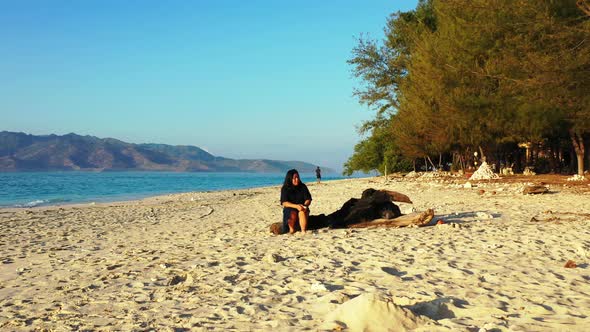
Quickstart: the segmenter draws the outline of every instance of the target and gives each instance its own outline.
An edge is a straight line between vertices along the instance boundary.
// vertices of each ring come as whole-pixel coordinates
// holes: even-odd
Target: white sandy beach
[[[133,202],[0,211],[0,330],[117,330],[132,331],[233,330],[237,331],[270,330],[287,331],[349,329],[387,330],[383,322],[403,324],[392,330],[447,331],[589,331],[590,323],[590,181],[550,186],[548,195],[522,195],[523,183],[516,181],[480,181],[465,189],[466,179],[393,179],[386,183],[380,178],[341,180],[308,185],[313,197],[312,214],[332,213],[351,197],[359,197],[364,188],[388,189],[407,194],[415,204],[399,203],[403,213],[435,208],[435,221],[442,219],[446,224],[416,228],[321,229],[304,235],[271,235],[268,228],[271,223],[280,221],[279,187],[162,196]],[[385,308],[366,300],[375,296],[385,298]],[[576,268],[563,267],[569,259],[576,263]]]

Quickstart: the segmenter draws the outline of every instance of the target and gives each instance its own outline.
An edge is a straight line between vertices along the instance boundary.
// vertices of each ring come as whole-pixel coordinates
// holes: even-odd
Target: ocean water
[[[282,185],[285,174],[233,173],[186,173],[164,172],[12,172],[0,173],[0,207],[29,207],[91,202],[107,202],[137,199],[164,194],[199,191],[212,191]],[[315,174],[309,174],[301,173],[303,182],[315,182]],[[337,175],[324,175],[321,180],[340,179],[345,178]]]

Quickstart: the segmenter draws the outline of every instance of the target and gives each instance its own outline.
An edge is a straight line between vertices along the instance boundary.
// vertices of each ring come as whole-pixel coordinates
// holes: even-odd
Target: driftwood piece
[[[392,201],[401,202],[412,204],[413,203],[407,195],[398,192],[386,190],[382,190],[382,191],[387,193],[391,198]]]
[[[281,222],[278,222],[271,224],[270,228],[270,232],[276,235],[282,234],[282,224]]]
[[[523,190],[523,194],[543,194],[549,192],[549,190],[546,186],[540,185],[527,185]]]
[[[565,222],[586,221],[590,221],[590,213],[563,212],[562,212],[548,210],[537,214],[531,218],[530,222]]]
[[[429,209],[420,213],[412,213],[407,215],[403,215],[396,218],[390,219],[377,219],[367,222],[353,224],[346,226],[349,228],[356,228],[379,227],[403,227],[412,225],[421,226],[425,226],[433,219],[434,215],[434,209]]]

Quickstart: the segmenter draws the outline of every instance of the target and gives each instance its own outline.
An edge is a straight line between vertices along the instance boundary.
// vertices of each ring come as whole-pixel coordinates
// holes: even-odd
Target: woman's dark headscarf
[[[292,169],[288,171],[285,177],[284,184],[283,182],[283,187],[293,187],[292,180],[295,174],[300,175],[296,169]],[[301,182],[301,177],[299,176],[300,180],[300,184],[303,184],[302,180]]]

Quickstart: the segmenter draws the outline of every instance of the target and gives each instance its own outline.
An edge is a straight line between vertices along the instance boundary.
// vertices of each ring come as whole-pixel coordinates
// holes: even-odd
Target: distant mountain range
[[[91,136],[81,136],[73,133],[61,136],[55,134],[38,136],[21,133],[2,131],[0,135],[0,171],[45,171],[68,170],[105,171],[175,171],[198,172],[249,172],[270,173],[285,172],[290,169],[294,168],[301,172],[314,172],[316,165],[298,161],[283,161],[260,159],[232,159],[215,156],[195,146],[174,146],[162,144],[133,144],[110,138],[103,139]],[[322,167],[323,172],[330,173],[334,170]]]

